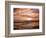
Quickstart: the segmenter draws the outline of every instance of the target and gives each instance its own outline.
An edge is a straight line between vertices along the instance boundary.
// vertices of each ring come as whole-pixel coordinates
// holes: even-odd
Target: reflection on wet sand
[[[17,28],[18,30],[21,29],[39,29],[39,10],[37,9],[23,8],[14,8],[14,27],[15,31]]]

